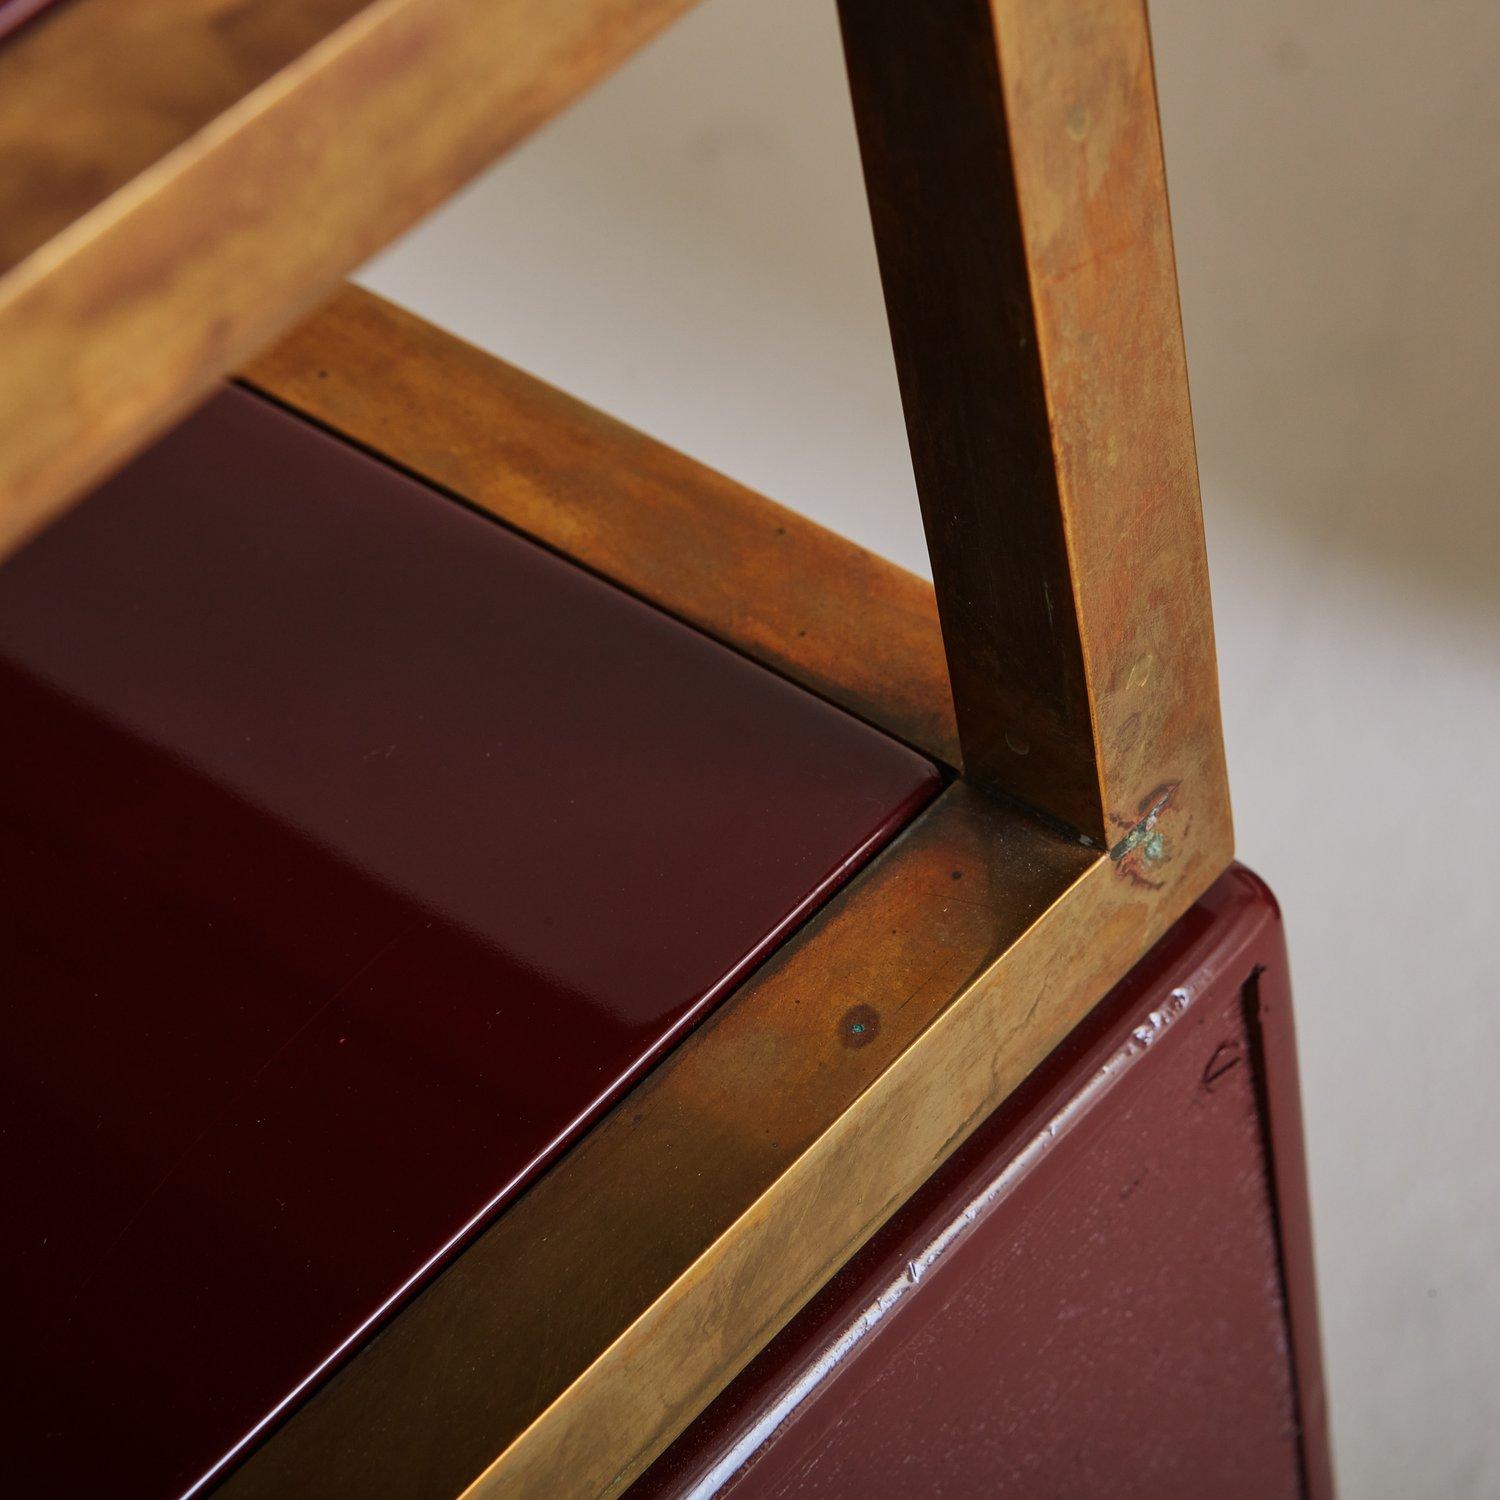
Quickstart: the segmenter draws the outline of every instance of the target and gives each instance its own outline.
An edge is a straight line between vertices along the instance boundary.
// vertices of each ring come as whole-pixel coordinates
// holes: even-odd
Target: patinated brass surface
[[[0,539],[0,556],[203,396],[216,380],[313,307],[344,275],[593,82],[687,6],[685,0],[188,0],[68,0],[10,39],[0,55]]]
[[[1158,810],[1151,831],[1170,844],[1180,788],[1223,787],[1225,776],[1194,447],[1147,19],[1143,0],[960,0],[917,7],[881,0],[840,0],[846,49],[907,421],[948,651],[965,774],[1057,815],[1104,847],[1117,848]]]

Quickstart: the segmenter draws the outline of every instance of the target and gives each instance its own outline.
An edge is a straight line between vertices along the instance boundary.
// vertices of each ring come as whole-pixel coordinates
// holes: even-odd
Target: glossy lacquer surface
[[[0,0],[0,43],[17,30],[27,21],[38,15],[58,0]]]
[[[169,1495],[192,1487],[498,1204],[937,788],[936,772],[896,743],[596,579],[253,397],[228,391],[0,571],[0,924],[6,1019],[3,1076],[5,1371],[0,1489],[9,1494]]]

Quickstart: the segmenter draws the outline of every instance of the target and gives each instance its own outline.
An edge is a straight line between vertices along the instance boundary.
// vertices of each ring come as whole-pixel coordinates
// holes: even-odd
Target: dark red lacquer
[[[938,773],[917,755],[688,628],[247,393],[228,391],[0,570],[0,924],[7,1020],[3,1053],[7,1395],[0,1492],[165,1496],[191,1487],[532,1173],[937,789]]]
[[[1251,873],[1230,871],[1018,1094],[993,1117],[667,1453],[631,1493],[634,1500],[733,1493],[736,1499],[861,1500],[875,1496],[1149,1497],[1153,1500],[1332,1498],[1307,1222],[1285,952],[1275,902]]]
[[[44,10],[55,4],[58,0],[0,0],[0,43],[16,31],[26,22],[39,15]]]

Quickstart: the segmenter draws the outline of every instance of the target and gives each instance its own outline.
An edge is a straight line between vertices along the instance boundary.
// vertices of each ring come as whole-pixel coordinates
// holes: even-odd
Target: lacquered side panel
[[[8,1371],[0,1481],[9,1494],[169,1494],[191,1486],[542,1164],[937,788],[930,764],[806,692],[255,397],[226,393],[0,571],[0,912],[10,1033],[3,1057]]]
[[[1228,873],[1034,1076],[826,1288],[630,1492],[634,1500],[720,1495],[845,1500],[877,1495],[1230,1497],[1331,1496],[1283,940],[1274,904],[1259,880],[1238,868]]]

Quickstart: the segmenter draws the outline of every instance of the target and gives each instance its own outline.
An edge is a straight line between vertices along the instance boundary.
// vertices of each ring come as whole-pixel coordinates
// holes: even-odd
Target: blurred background
[[[1500,1089],[1488,1072],[1500,1049],[1500,1005],[1489,946],[1498,915],[1493,817],[1500,800],[1500,166],[1500,6],[1493,0],[1254,0],[1237,6],[1154,0],[1153,29],[1203,484],[1240,855],[1279,890],[1290,928],[1336,1462],[1346,1497],[1500,1495]],[[376,290],[916,571],[927,572],[831,0],[708,0],[688,19],[361,274]]]

